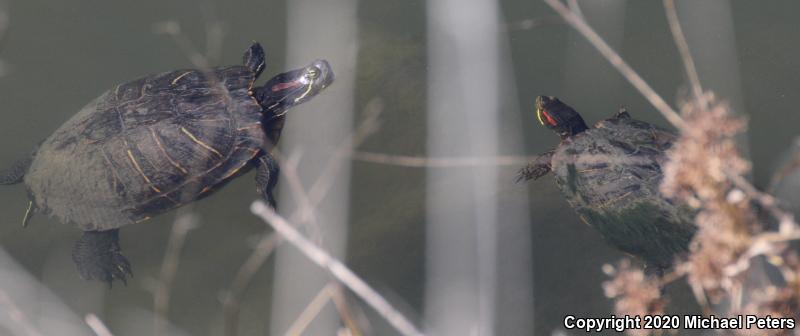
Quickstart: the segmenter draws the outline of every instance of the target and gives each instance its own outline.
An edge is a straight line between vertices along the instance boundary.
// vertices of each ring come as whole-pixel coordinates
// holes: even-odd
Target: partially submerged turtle
[[[540,123],[560,135],[562,140],[558,147],[539,156],[519,172],[518,180],[536,179],[552,171],[558,187],[582,220],[599,231],[614,246],[627,253],[641,257],[649,268],[659,273],[671,266],[676,256],[688,251],[689,244],[696,230],[692,218],[692,212],[685,206],[664,197],[658,190],[662,177],[662,166],[667,160],[666,151],[676,139],[676,135],[645,122],[634,119],[623,109],[611,118],[599,122],[590,129],[577,112],[554,97],[540,96],[536,98],[536,112]]]
[[[311,99],[332,83],[334,77],[330,66],[325,60],[317,60],[305,67],[279,74],[260,87],[254,87],[254,83],[265,67],[265,53],[257,42],[244,52],[244,64],[204,70],[179,70],[146,77],[118,85],[91,102],[42,142],[30,157],[18,162],[0,178],[0,184],[25,183],[31,201],[23,222],[27,222],[33,212],[50,214],[85,231],[73,248],[73,259],[83,278],[112,282],[115,278],[125,282],[131,271],[129,263],[120,251],[118,229],[125,225],[138,223],[208,195],[229,181],[252,168],[256,169],[256,189],[274,207],[275,203],[272,191],[276,185],[279,168],[269,151],[279,138],[287,109]]]

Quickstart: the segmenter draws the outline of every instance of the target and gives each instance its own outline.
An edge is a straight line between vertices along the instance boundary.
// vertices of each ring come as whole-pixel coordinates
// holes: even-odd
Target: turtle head
[[[573,109],[559,100],[558,98],[551,96],[537,96],[535,104],[537,117],[540,123],[560,135],[562,139],[565,139],[582,132],[588,129],[582,117]]]
[[[281,116],[294,106],[310,100],[330,85],[334,79],[334,75],[330,65],[326,60],[317,60],[302,68],[288,71],[277,75],[270,79],[263,86],[253,89],[251,94],[264,109],[268,116],[273,117]]]

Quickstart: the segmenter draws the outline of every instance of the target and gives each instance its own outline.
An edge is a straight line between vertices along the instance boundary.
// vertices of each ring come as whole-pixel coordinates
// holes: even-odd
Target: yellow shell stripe
[[[175,85],[179,80],[192,72],[193,71],[188,71],[184,73],[175,78],[171,83],[171,85]]]
[[[183,127],[181,127],[181,131],[189,137],[190,139],[204,148],[212,152],[220,157],[224,156],[218,151],[209,145],[203,142],[197,138],[190,132]]]
[[[151,189],[158,193],[161,193],[161,190],[154,186],[151,181],[146,175],[141,168],[137,161],[134,157],[131,150],[129,148],[126,153],[133,164],[135,168],[149,185]]]
[[[167,159],[170,163],[172,165],[182,172],[182,173],[186,175],[190,173],[189,172],[179,164],[171,158],[167,152],[166,153],[166,148],[164,146],[161,142],[158,135],[156,134],[154,129],[150,128],[149,129],[152,137],[156,144]]]

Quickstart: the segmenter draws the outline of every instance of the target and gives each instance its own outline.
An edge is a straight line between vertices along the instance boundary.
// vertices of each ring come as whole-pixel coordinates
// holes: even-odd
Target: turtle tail
[[[14,163],[11,167],[4,171],[0,172],[0,185],[9,185],[16,184],[22,182],[25,175],[33,160],[32,156],[25,159],[20,160]]]

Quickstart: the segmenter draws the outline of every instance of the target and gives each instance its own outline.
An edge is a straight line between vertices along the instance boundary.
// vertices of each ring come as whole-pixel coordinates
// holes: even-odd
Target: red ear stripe
[[[542,113],[545,117],[548,123],[552,126],[557,126],[557,122],[545,111],[543,109]]]
[[[283,83],[279,83],[271,87],[271,91],[275,92],[283,90],[288,88],[292,88],[297,87],[303,85],[298,81],[291,81],[293,82]]]

